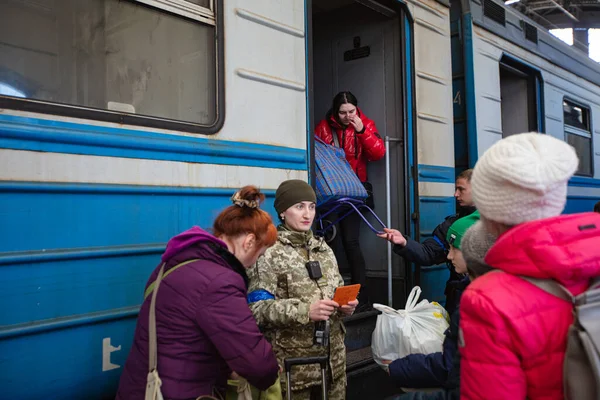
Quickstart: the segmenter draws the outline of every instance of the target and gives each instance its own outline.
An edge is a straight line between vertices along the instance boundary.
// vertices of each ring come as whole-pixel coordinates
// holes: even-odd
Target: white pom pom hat
[[[563,141],[547,135],[532,132],[514,135],[501,140],[488,149],[475,165],[471,181],[473,197],[476,207],[484,218],[511,226],[526,222],[560,215],[566,205],[567,187],[568,181],[577,169],[579,161],[573,147]]]

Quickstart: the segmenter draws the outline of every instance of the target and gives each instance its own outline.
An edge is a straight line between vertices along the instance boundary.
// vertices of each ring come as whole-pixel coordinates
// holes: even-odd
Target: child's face
[[[453,264],[456,272],[460,274],[464,274],[468,272],[467,271],[466,263],[463,256],[462,251],[458,249],[451,245],[450,244],[450,249],[449,253],[447,257],[449,261]]]

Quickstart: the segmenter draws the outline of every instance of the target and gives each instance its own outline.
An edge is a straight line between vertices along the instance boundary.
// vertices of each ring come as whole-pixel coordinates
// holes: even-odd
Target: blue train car
[[[580,165],[576,175],[569,183],[566,213],[593,211],[593,206],[600,198],[600,65],[552,35],[545,29],[518,12],[494,0],[474,1],[452,1],[452,16],[453,84],[456,169],[473,167],[480,155],[496,141],[515,133],[538,131],[566,141],[574,147],[580,159]]]
[[[54,2],[2,2],[0,9],[0,203],[2,214],[0,226],[0,340],[1,398],[36,399],[113,398],[130,347],[145,284],[170,237],[196,224],[207,228],[237,188],[250,183],[261,187],[269,197],[265,208],[271,212],[274,191],[283,179],[308,179],[304,4],[296,0],[293,7],[274,1],[253,5],[240,1],[153,1],[81,0]],[[268,9],[272,18],[303,29],[298,31],[262,18]],[[281,61],[270,62],[273,55]]]

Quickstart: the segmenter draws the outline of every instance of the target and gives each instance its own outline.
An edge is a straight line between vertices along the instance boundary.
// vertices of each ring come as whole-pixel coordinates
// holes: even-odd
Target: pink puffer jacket
[[[488,264],[502,272],[491,272],[475,280],[463,294],[460,311],[461,346],[461,399],[563,400],[562,366],[566,347],[567,329],[573,321],[572,304],[549,294],[516,275],[545,279],[553,279],[570,290],[573,295],[578,295],[587,289],[591,277],[600,276],[600,213],[586,213],[560,216],[519,225],[502,235],[484,258]]]

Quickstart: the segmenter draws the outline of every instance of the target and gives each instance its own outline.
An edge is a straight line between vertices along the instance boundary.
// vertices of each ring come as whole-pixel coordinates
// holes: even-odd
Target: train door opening
[[[313,56],[311,61],[313,72],[313,128],[326,116],[335,95],[342,91],[351,91],[358,100],[358,106],[364,114],[374,121],[382,138],[389,138],[389,156],[391,215],[391,226],[406,232],[408,202],[405,187],[407,183],[405,119],[405,109],[403,89],[403,42],[402,10],[396,7],[396,1],[380,2],[369,0],[312,0],[312,34]],[[360,243],[366,266],[367,284],[371,301],[388,304],[388,265],[387,242],[377,237],[365,224],[361,222]],[[386,157],[367,164],[368,180],[373,186],[375,211],[384,223],[387,219],[386,184]],[[392,255],[393,304],[397,307],[403,306],[405,299],[406,268],[400,257]],[[339,234],[330,244],[334,250],[345,279],[349,278],[349,264]]]
[[[501,117],[503,137],[525,132],[536,131],[543,132],[543,113],[541,113],[541,79],[538,71],[531,68],[507,56],[503,56],[499,64],[500,87],[501,103]]]

